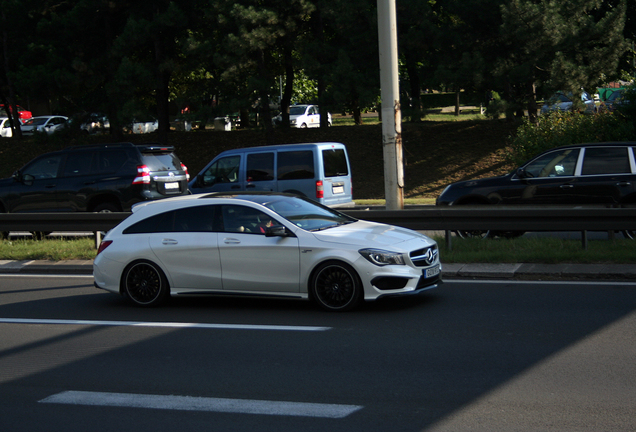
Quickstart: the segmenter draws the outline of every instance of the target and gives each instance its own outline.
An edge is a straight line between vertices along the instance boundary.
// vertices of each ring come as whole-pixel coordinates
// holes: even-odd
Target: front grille
[[[411,260],[415,266],[420,267],[424,267],[432,265],[436,261],[438,253],[438,248],[436,244],[432,246],[428,247],[414,251],[409,254]]]

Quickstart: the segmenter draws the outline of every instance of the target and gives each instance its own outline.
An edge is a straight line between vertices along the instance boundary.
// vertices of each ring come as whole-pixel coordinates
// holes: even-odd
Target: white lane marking
[[[352,405],[327,404],[237,399],[155,395],[73,391],[66,391],[48,397],[38,402],[43,403],[49,403],[96,406],[124,407],[174,410],[197,411],[251,414],[312,417],[329,418],[343,418],[363,408],[362,406]]]
[[[144,327],[167,328],[185,328],[208,329],[256,330],[296,331],[314,332],[331,330],[331,327],[306,326],[261,325],[239,324],[220,324],[198,323],[162,322],[145,322],[121,321],[72,320],[46,319],[1,318],[0,318],[0,323],[21,324],[39,324],[62,325],[79,325],[102,326],[121,326]]]
[[[511,279],[465,279],[459,278],[455,279],[449,276],[443,281],[449,283],[468,284],[508,284],[531,285],[588,285],[611,286],[636,286],[636,282],[630,280],[620,281],[588,280],[573,281],[571,280],[517,280],[513,278]]]

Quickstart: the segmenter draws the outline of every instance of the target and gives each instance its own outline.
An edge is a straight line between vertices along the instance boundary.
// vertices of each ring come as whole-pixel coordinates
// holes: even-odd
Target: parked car
[[[7,138],[13,137],[12,136],[12,130],[10,126],[9,118],[7,117],[0,117],[0,137]]]
[[[44,154],[36,158],[14,173],[12,177],[0,180],[0,212],[66,212],[85,211],[94,212],[113,211],[129,211],[134,203],[187,194],[188,171],[174,153],[174,147],[155,145],[134,145],[130,143],[117,143],[71,147],[63,150]]]
[[[142,134],[154,132],[158,129],[158,120],[155,119],[139,120],[134,119],[132,123],[128,129],[128,132],[135,134]]]
[[[18,105],[17,108],[19,116],[19,120],[22,124],[23,123],[32,117],[32,113]],[[6,109],[4,104],[0,104],[0,116],[8,116],[8,112]]]
[[[625,91],[626,90],[623,89],[612,92],[607,99],[608,100],[603,101],[599,107],[599,111],[607,111],[612,112],[621,106],[629,103],[629,101],[626,101],[624,97],[625,95]]]
[[[572,111],[573,105],[573,101],[575,97],[572,93],[557,92],[547,100],[541,109],[541,113],[544,114],[553,111]],[[582,91],[579,97],[585,106],[585,113],[592,114],[597,111],[594,97],[585,91]]]
[[[109,131],[110,127],[110,122],[106,115],[94,113],[81,117],[83,122],[80,126],[80,130],[92,135],[95,134],[105,133]]]
[[[300,105],[296,105],[290,106],[290,123],[291,127],[301,128],[320,127],[320,114],[318,105],[307,105],[304,104]],[[282,123],[282,115],[278,115],[273,119],[274,125]],[[328,119],[328,126],[332,126],[332,118],[330,113],[327,113]]]
[[[225,151],[218,155],[196,175],[188,185],[192,193],[204,193],[224,191],[244,191],[249,190],[286,192],[304,196],[331,207],[352,207],[352,181],[348,155],[345,145],[340,143],[305,143],[243,148]]]
[[[542,153],[512,172],[503,176],[458,182],[447,186],[437,199],[437,205],[472,205],[479,204],[492,205],[496,204],[513,205],[578,205],[627,206],[636,204],[636,161],[634,149],[636,142],[608,142],[579,144],[556,148]],[[479,231],[469,232],[457,232],[462,236],[478,236],[483,237],[502,234]],[[634,232],[623,232],[628,237],[634,237]],[[517,235],[520,233],[516,232],[502,235]]]
[[[121,294],[138,306],[156,306],[170,296],[208,295],[212,294],[268,296],[313,300],[326,310],[343,311],[356,307],[362,300],[375,300],[382,297],[411,295],[436,287],[440,280],[441,266],[436,242],[422,234],[403,228],[355,219],[302,197],[286,194],[264,193],[230,193],[194,195],[133,206],[133,214],[105,235],[94,262],[95,287]]]
[[[22,134],[27,135],[31,135],[36,132],[40,132],[50,134],[61,130],[67,125],[68,117],[62,116],[36,116],[38,117],[33,117],[24,122],[21,126]]]

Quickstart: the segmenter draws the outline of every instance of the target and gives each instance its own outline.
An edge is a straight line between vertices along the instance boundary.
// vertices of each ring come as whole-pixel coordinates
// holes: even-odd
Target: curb
[[[447,280],[460,279],[484,280],[488,279],[507,280],[569,280],[574,281],[581,280],[626,281],[636,281],[636,266],[629,264],[544,264],[522,263],[495,263],[491,264],[481,263],[468,264],[454,263],[444,263],[442,271],[442,278]],[[92,275],[93,271],[92,260],[45,261],[41,260],[0,260],[0,274],[59,274]]]

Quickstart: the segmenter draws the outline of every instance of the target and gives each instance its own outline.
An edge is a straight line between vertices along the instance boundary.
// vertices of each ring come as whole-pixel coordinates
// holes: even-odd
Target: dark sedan
[[[523,165],[515,171],[504,176],[459,182],[448,185],[437,200],[437,205],[473,205],[477,204],[532,205],[587,205],[620,206],[636,204],[636,165],[634,151],[635,142],[612,142],[571,145],[548,150]],[[487,236],[488,232],[459,232],[464,236]],[[512,235],[518,233],[506,233]]]

